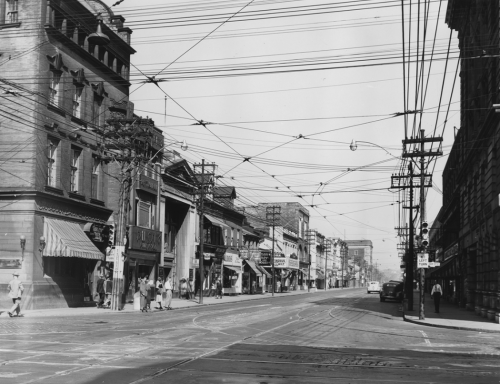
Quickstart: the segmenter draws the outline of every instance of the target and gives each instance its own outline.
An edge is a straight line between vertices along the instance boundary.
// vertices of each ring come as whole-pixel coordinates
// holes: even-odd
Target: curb
[[[419,325],[438,328],[452,329],[456,330],[471,331],[475,332],[492,333],[500,333],[500,329],[498,330],[494,330],[479,328],[473,328],[467,327],[442,325],[438,324],[426,323],[420,320],[414,320],[406,318],[406,317],[403,311],[403,318],[405,322],[407,322]]]
[[[28,316],[24,316],[21,318],[33,318],[48,317],[46,318],[57,316],[68,317],[81,315],[85,316],[104,315],[118,315],[128,313],[140,313],[139,311],[131,310],[120,310],[118,311],[110,311],[81,313],[71,313],[65,314],[55,313],[52,315],[43,314],[39,313],[29,314],[28,312]],[[279,296],[265,295],[258,298],[246,298],[241,300],[201,304],[194,302],[193,301],[194,305],[183,307],[177,308],[173,308],[174,311],[187,310],[203,307],[221,305],[244,302],[264,300],[265,299],[273,299],[283,297],[287,297],[288,295],[279,294],[281,295]],[[323,293],[328,292],[333,292],[342,291],[339,289],[331,289],[327,291],[323,290],[310,292],[305,291],[300,293],[296,293],[289,296],[297,296],[305,294],[311,294],[321,292]],[[150,312],[151,314],[165,312],[160,310]],[[345,288],[342,290],[356,289],[352,287]],[[0,314],[4,312],[0,310]]]

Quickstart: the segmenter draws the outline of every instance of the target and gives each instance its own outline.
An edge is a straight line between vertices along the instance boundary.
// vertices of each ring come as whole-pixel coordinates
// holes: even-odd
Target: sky
[[[443,156],[430,162],[428,172],[433,172],[434,187],[427,190],[426,208],[428,221],[433,221],[442,205],[442,171],[453,142],[454,126],[459,127],[459,83],[453,88],[457,68],[458,40],[445,23],[447,1],[422,1],[419,15],[417,1],[404,0],[403,22],[401,0],[189,0],[123,0],[111,9],[126,18],[126,25],[133,30],[132,45],[137,51],[132,60],[130,101],[134,102],[136,114],[151,117],[163,132],[168,144],[191,163],[216,162],[217,184],[236,186],[239,206],[249,206],[264,202],[299,202],[310,211],[310,226],[326,236],[356,240],[364,239],[373,241],[373,261],[383,268],[399,269],[397,226],[408,212],[400,209],[407,201],[404,194],[391,189],[391,175],[401,173],[403,140],[422,128],[427,136],[443,136]],[[420,114],[398,115],[405,111],[405,90],[408,97],[406,111],[424,110]],[[145,82],[147,76],[162,80],[157,85]],[[181,152],[179,141],[187,141],[189,149]],[[406,63],[410,51],[412,64],[403,66],[403,49]],[[354,152],[350,148],[353,139],[358,145]],[[110,7],[117,1],[105,1]]]

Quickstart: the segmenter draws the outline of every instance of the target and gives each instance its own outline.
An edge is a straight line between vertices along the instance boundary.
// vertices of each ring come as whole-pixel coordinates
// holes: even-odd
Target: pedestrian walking
[[[140,300],[140,304],[141,312],[147,312],[147,299],[149,296],[148,286],[146,278],[146,276],[143,276],[139,281]]]
[[[217,278],[216,287],[216,291],[217,295],[216,298],[218,299],[222,299],[222,285],[220,277]]]
[[[171,277],[168,277],[165,283],[166,298],[165,302],[165,306],[167,310],[172,310],[171,306],[172,296],[172,286]]]
[[[440,305],[440,301],[442,294],[442,289],[439,283],[435,282],[431,292],[431,295],[434,299],[435,313],[439,313]]]
[[[162,310],[164,309],[162,305],[164,288],[164,284],[161,278],[162,277],[158,277],[156,284],[156,302],[158,303],[158,307],[156,309]]]
[[[98,277],[97,283],[96,286],[96,291],[99,297],[98,301],[97,305],[96,303],[97,308],[102,308],[104,303],[105,297],[105,290],[104,285],[105,281],[102,274],[100,273]]]
[[[19,273],[14,271],[13,275],[13,279],[9,282],[8,286],[9,296],[13,301],[13,305],[8,313],[8,314],[12,318],[15,312],[17,317],[21,317],[21,308],[20,310],[21,297],[24,290],[22,283],[19,278]]]
[[[112,285],[113,283],[109,274],[108,274],[104,283],[105,296],[105,300],[103,306],[103,308],[105,308],[109,309],[111,306],[112,289]]]

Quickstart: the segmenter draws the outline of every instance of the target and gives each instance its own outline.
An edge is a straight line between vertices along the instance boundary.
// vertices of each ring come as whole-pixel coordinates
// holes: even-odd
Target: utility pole
[[[150,162],[160,154],[161,148],[154,155],[151,151],[152,147],[152,139],[144,139],[146,132],[151,132],[154,123],[148,119],[133,118],[135,119],[120,119],[108,120],[105,127],[95,127],[102,136],[102,141],[99,146],[100,151],[99,158],[103,161],[113,161],[121,167],[119,176],[117,179],[120,185],[118,206],[116,236],[113,261],[114,265],[111,304],[111,310],[121,310],[124,288],[124,266],[128,246],[127,242],[128,222],[131,190],[134,178],[138,176],[137,170],[139,166]]]
[[[204,244],[204,212],[205,186],[210,186],[214,183],[211,178],[208,182],[205,182],[205,176],[211,176],[213,177],[216,165],[214,164],[216,163],[206,164],[204,159],[202,159],[202,164],[194,164],[194,169],[201,167],[201,173],[199,174],[200,178],[199,184],[200,186],[199,214],[199,235],[200,233],[199,242],[199,281],[200,279],[199,288],[199,304],[203,304],[203,296],[204,274],[204,256],[203,252]],[[213,173],[205,173],[205,167],[212,167]]]
[[[412,138],[403,140],[403,145],[412,144],[420,144],[420,151],[407,152],[403,153],[403,158],[420,158],[420,178],[418,187],[420,187],[420,215],[421,229],[420,234],[422,234],[422,225],[425,221],[425,188],[432,186],[432,182],[431,178],[427,183],[427,175],[425,175],[425,157],[438,156],[442,156],[442,151],[425,151],[425,143],[428,142],[432,143],[437,142],[442,142],[442,137],[435,137],[425,138],[425,131],[421,128],[419,138]],[[420,268],[420,280],[419,289],[420,293],[419,318],[421,320],[425,320],[424,301],[424,294],[425,272],[425,268]],[[412,211],[410,208],[410,246],[412,251],[414,242],[413,235],[413,228]],[[413,282],[413,253],[411,253],[412,268],[411,271],[412,275],[411,286]],[[411,289],[412,307],[408,309],[413,311],[413,289]],[[410,177],[411,192],[413,189],[413,177]],[[425,252],[427,247],[424,243],[422,246],[423,247],[422,251]],[[408,267],[407,269],[407,277],[408,275]]]
[[[326,243],[325,244],[325,275],[324,273],[325,279],[324,289],[326,292],[327,288],[327,262],[328,258],[329,244],[329,240],[327,239],[325,239]]]
[[[308,229],[307,231],[306,229],[306,235],[309,253],[309,257],[308,262],[309,262],[308,271],[308,292],[310,292],[311,263],[311,245],[314,241],[315,243],[316,235],[316,230],[312,229]]]
[[[273,238],[272,249],[271,263],[272,271],[272,296],[274,296],[275,288],[275,278],[274,259],[275,253],[274,255],[275,245],[275,227],[276,223],[280,220],[281,210],[281,206],[274,205],[266,207],[266,219],[271,222],[272,228],[272,240]]]

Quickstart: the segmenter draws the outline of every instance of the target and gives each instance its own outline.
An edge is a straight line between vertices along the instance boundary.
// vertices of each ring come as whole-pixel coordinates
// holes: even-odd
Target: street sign
[[[429,268],[429,254],[427,253],[417,253],[417,268]]]

